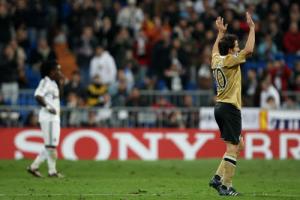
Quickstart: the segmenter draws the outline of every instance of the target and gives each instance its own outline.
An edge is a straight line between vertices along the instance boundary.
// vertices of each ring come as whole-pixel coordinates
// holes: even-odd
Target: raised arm
[[[247,55],[252,54],[254,49],[255,41],[255,25],[251,17],[251,16],[247,11],[246,14],[247,23],[250,29],[248,36],[247,42],[246,42],[244,50]]]
[[[218,46],[219,42],[223,37],[224,36],[227,29],[228,24],[224,25],[224,21],[223,18],[219,17],[216,20],[216,26],[218,30],[218,34],[215,42],[213,46],[212,53],[212,55],[216,53],[219,53],[219,49]]]

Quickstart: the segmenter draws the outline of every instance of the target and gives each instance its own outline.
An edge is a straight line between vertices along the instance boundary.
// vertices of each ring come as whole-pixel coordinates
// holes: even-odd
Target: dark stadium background
[[[0,50],[1,54],[0,67],[1,94],[0,99],[3,113],[0,120],[1,126],[37,126],[37,118],[36,103],[33,97],[33,92],[40,79],[39,71],[41,63],[48,59],[58,59],[66,78],[62,99],[63,108],[70,109],[63,112],[63,126],[118,126],[141,127],[145,126],[158,127],[198,127],[199,119],[196,108],[202,106],[212,106],[214,102],[214,86],[210,69],[211,48],[216,35],[214,20],[221,14],[229,25],[228,32],[238,35],[240,40],[245,41],[248,29],[245,20],[245,11],[251,12],[256,25],[256,47],[254,55],[242,66],[243,80],[243,106],[259,107],[270,109],[299,109],[300,73],[300,36],[299,27],[300,19],[299,2],[286,0],[278,1],[263,0],[259,1],[186,1],[156,0],[132,1],[131,9],[126,1],[88,0],[69,1],[65,0],[50,1],[28,0],[17,1],[0,1]],[[88,91],[89,85],[93,84],[93,78],[89,74],[91,60],[95,55],[95,49],[99,45],[112,55],[116,64],[117,75],[109,85],[102,86],[108,90]],[[160,112],[154,121],[144,122],[136,107],[164,109],[172,108],[170,112]],[[131,108],[129,120],[126,115],[116,116],[119,111],[118,107]],[[95,112],[102,107],[112,110],[112,114],[101,116]],[[89,98],[95,95],[99,97],[98,103],[89,104]],[[77,116],[74,108],[83,108],[82,116]],[[4,113],[15,105],[13,112]],[[268,98],[261,98],[263,92]],[[280,96],[279,103],[276,96]],[[109,118],[114,118],[113,123]],[[89,112],[85,109],[93,109]]]

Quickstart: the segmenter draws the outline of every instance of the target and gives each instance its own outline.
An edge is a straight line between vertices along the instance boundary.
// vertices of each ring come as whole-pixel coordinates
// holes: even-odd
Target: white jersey
[[[90,65],[90,77],[93,79],[97,74],[99,77],[103,84],[111,84],[115,82],[116,80],[117,70],[114,58],[108,53],[110,52],[104,51],[101,56],[96,56],[92,58]]]
[[[46,77],[41,80],[36,90],[35,91],[34,96],[40,96],[44,98],[47,105],[49,105],[54,109],[56,110],[56,114],[52,114],[44,107],[41,108],[39,114],[39,122],[52,121],[60,121],[60,108],[59,93],[59,89],[57,83],[46,76]]]

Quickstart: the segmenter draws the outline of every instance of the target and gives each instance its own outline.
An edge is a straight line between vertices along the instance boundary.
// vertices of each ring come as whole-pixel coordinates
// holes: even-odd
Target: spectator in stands
[[[300,74],[298,74],[295,78],[295,79],[293,87],[293,91],[298,92],[300,92]]]
[[[127,28],[121,28],[117,34],[111,50],[116,62],[117,67],[119,68],[125,65],[126,57],[126,52],[131,49],[133,48],[133,37],[132,39]]]
[[[299,79],[300,75],[300,61],[296,62],[296,63],[294,67],[293,73],[291,75],[289,82],[290,87],[288,87],[294,91],[300,91],[300,79],[299,81],[300,77]]]
[[[5,123],[7,115],[7,111],[6,110],[2,110],[1,108],[0,113],[0,127],[7,125]],[[0,106],[4,106],[6,103],[2,94],[2,92],[0,92]]]
[[[170,58],[171,46],[170,33],[166,31],[165,30],[162,34],[162,39],[157,42],[154,46],[152,50],[152,56],[151,61],[150,74],[158,77],[159,80],[164,80],[165,73],[166,71],[170,66]]]
[[[267,27],[268,27],[267,33],[271,35],[272,39],[272,40],[275,44],[280,52],[281,51],[283,50],[283,44],[282,39],[283,41],[283,35],[282,30],[281,32],[279,25],[274,21],[270,21],[272,22],[267,21],[268,25]]]
[[[198,79],[199,89],[206,90],[208,90],[212,88],[213,84],[212,76],[211,72],[210,63],[210,57],[204,57],[203,60],[203,62],[198,70]]]
[[[273,105],[271,106],[277,109],[280,107],[280,97],[279,93],[275,87],[273,85],[271,81],[271,77],[269,75],[267,78],[262,81],[261,86],[262,90],[260,96],[260,107],[265,108],[269,108],[269,104]]]
[[[258,86],[257,74],[255,70],[253,69],[249,69],[247,73],[247,77],[244,79],[243,87],[244,87],[246,91],[245,98],[243,100],[244,104],[248,106],[254,106],[254,98],[256,90],[256,89]]]
[[[270,34],[266,34],[264,38],[263,42],[260,43],[258,47],[258,55],[263,58],[266,58],[268,60],[275,58],[274,57],[278,52],[277,46],[276,45],[272,40],[272,36]]]
[[[4,97],[1,91],[0,93],[0,106],[6,105],[5,104],[5,102]]]
[[[146,100],[142,97],[138,88],[134,87],[126,100],[126,107],[134,108],[138,108],[148,106],[146,103]],[[129,110],[129,118],[132,122],[132,123],[135,127],[138,126],[139,116],[139,112],[136,110],[132,110],[134,111]]]
[[[193,99],[194,98],[190,95],[185,95],[183,100],[183,104],[181,107],[186,109],[182,114],[184,122],[186,128],[197,128],[199,123],[199,110],[195,109],[194,110],[195,105]]]
[[[295,2],[292,2],[290,6],[289,19],[292,22],[296,22],[297,24],[300,20],[300,11],[299,4]]]
[[[187,55],[186,51],[181,47],[181,43],[179,39],[174,39],[173,42],[169,57],[169,67],[166,68],[164,72],[164,80],[166,80],[167,85],[168,89],[175,91],[182,90],[184,87],[187,79],[186,78],[188,70],[188,66]]]
[[[22,24],[17,27],[16,28],[16,34],[15,38],[18,44],[18,46],[22,47],[26,54],[28,54],[30,47],[30,42],[28,38],[28,31],[27,27],[23,24]]]
[[[205,36],[205,27],[203,22],[199,21],[198,21],[195,26],[195,29],[194,29],[192,34],[193,38],[197,40],[198,45],[201,49],[201,47],[205,45],[203,45],[204,41],[202,40]]]
[[[196,0],[194,6],[195,11],[200,15],[206,11],[204,10],[207,10],[209,8],[213,8],[216,2],[216,0]]]
[[[279,108],[276,106],[276,104],[275,100],[273,96],[269,96],[268,98],[267,96],[266,102],[264,106],[263,108],[262,106],[262,108],[270,110],[274,110]]]
[[[300,108],[299,100],[297,103],[297,98],[294,96],[288,96],[287,98],[286,96],[284,103],[283,101],[282,107],[283,109],[296,110]]]
[[[114,42],[115,33],[116,31],[112,24],[111,19],[108,17],[104,17],[104,19],[102,21],[102,25],[96,33],[98,40],[103,46],[106,46],[109,51],[111,51],[113,42]]]
[[[13,22],[9,12],[7,2],[5,1],[1,1],[0,4],[0,41],[0,49],[2,49],[4,44],[7,44],[11,39],[12,35],[12,31],[11,31],[13,26]]]
[[[286,64],[283,58],[282,59],[281,57],[274,61],[273,62],[271,67],[268,71],[268,72],[271,76],[271,80],[272,80],[274,86],[280,91],[286,91],[288,88],[288,83],[290,79],[292,71],[291,70]]]
[[[192,18],[194,11],[195,13],[194,7],[194,3],[190,0],[186,0],[188,1],[183,1],[179,2],[180,13],[180,17],[184,19],[190,20]]]
[[[170,24],[163,24],[162,19],[158,16],[156,16],[152,19],[146,18],[144,22],[144,26],[143,28],[147,37],[149,38],[150,45],[152,46],[156,43],[163,38],[164,32],[166,32],[169,34],[170,34],[172,30],[171,29]],[[166,17],[167,19],[169,18],[167,17]],[[146,16],[148,16],[147,14]]]
[[[38,117],[38,113],[37,115],[36,111],[31,111],[28,115],[26,119],[25,120],[25,124],[23,124],[27,127],[39,127]]]
[[[110,97],[108,93],[108,89],[107,86],[102,83],[101,78],[97,75],[93,77],[92,83],[88,86],[87,91],[87,105],[90,106],[103,106],[110,103]]]
[[[112,114],[112,112],[111,108],[112,102],[110,94],[108,93],[108,89],[107,85],[102,83],[101,79],[97,74],[93,79],[93,83],[89,85],[87,93],[87,105],[90,106],[97,107],[97,110],[90,110],[88,113],[88,120],[91,120],[91,122],[87,122],[88,126],[92,126],[93,124],[98,125],[103,124],[101,125],[109,124],[109,120]]]
[[[129,93],[129,90],[127,81],[128,81],[125,74],[123,70],[120,70],[118,73],[118,78],[117,82],[113,85],[112,86],[112,92],[111,90],[112,96],[112,104],[113,106],[122,107],[126,105],[126,101],[128,97]]]
[[[245,33],[241,28],[241,24],[239,20],[238,19],[234,19],[232,23],[232,30],[230,30],[231,33],[236,35],[239,36],[237,37],[241,39],[243,38],[243,34]]]
[[[40,38],[38,41],[38,43],[37,48],[32,51],[29,58],[29,62],[34,70],[39,71],[42,63],[47,60],[56,60],[56,55],[52,48],[51,49],[46,38]]]
[[[97,112],[94,110],[90,110],[87,115],[87,118],[86,119],[82,121],[81,126],[82,127],[97,127],[99,122],[97,120]]]
[[[152,106],[154,109],[165,108],[169,109],[174,108],[174,105],[167,100],[166,97],[162,96],[158,96],[156,100]]]
[[[94,35],[93,28],[89,26],[87,26],[83,28],[80,38],[76,41],[75,46],[75,51],[77,55],[77,62],[79,66],[82,80],[86,85],[89,82],[88,79],[93,77],[89,76],[89,69],[90,61],[94,53],[94,50],[96,46],[98,41]]]
[[[68,14],[66,15],[65,15],[67,27],[72,27],[70,33],[70,44],[71,48],[72,48],[76,47],[76,43],[78,38],[80,38],[81,33],[83,25],[81,22],[81,17],[82,5],[81,7],[82,2],[78,1],[73,1],[69,4],[66,5],[70,8],[68,9],[70,9]]]
[[[36,45],[37,41],[35,40],[42,38],[47,38],[48,34],[47,27],[50,26],[48,19],[49,15],[47,12],[46,8],[50,8],[48,7],[50,6],[46,7],[46,2],[41,0],[36,0],[36,1],[28,3],[26,4],[30,5],[28,20],[28,26],[30,30],[30,35],[29,39],[32,45]]]
[[[297,22],[291,22],[289,28],[288,32],[285,33],[284,38],[284,46],[288,54],[289,53],[296,53],[300,51],[300,34]]]
[[[27,2],[27,0],[20,0],[15,2],[16,3],[16,7],[13,16],[14,25],[17,27],[21,25],[28,27],[30,20],[30,10],[29,6]]]
[[[64,87],[64,96],[67,97],[70,93],[74,93],[78,96],[83,96],[85,88],[84,87],[81,81],[81,77],[79,71],[73,71],[72,76],[70,81],[68,81]]]
[[[5,101],[16,105],[18,98],[19,87],[18,82],[18,64],[14,49],[13,48],[11,44],[7,44],[9,45],[6,45],[2,53],[0,61],[0,76],[1,90]]]
[[[24,88],[26,88],[27,84],[27,81],[25,73],[25,65],[26,55],[24,49],[20,46],[19,46],[17,41],[15,40],[17,39],[12,39],[10,43],[10,45],[12,48],[14,52],[14,56],[16,60],[17,64],[18,76],[18,81],[19,87]]]
[[[118,25],[122,27],[130,28],[131,30],[136,32],[140,30],[141,28],[144,17],[143,10],[136,5],[136,0],[128,0],[128,5],[123,8],[122,9],[118,15],[117,22]]]
[[[66,107],[72,110],[68,110],[68,115],[67,113],[68,119],[68,126],[75,127],[81,126],[80,125],[83,120],[83,116],[84,116],[87,114],[85,110],[83,110],[77,109],[81,107],[82,107],[83,101],[75,92],[71,91],[70,91],[67,96],[67,98]]]
[[[145,68],[149,66],[150,58],[150,43],[149,39],[144,30],[140,30],[137,35],[134,45],[134,55],[138,62],[138,64]]]
[[[125,65],[119,68],[119,71],[124,71],[125,76],[127,81],[128,86],[128,90],[131,90],[135,84],[135,83],[140,81],[144,78],[145,74],[143,73],[146,73],[139,70],[141,70],[139,65],[137,61],[133,56],[133,51],[131,50],[127,50],[126,55]]]
[[[131,92],[128,97],[126,101],[126,106],[131,107],[142,107],[147,106],[145,101],[146,100],[142,98],[140,92],[138,88],[134,87],[131,91]]]
[[[91,0],[85,0],[83,1],[82,2],[82,9],[81,22],[82,24],[86,24],[90,26],[92,26],[95,21],[95,17],[96,18],[98,13],[97,12],[96,8],[98,7],[99,11],[101,12],[101,7],[99,8],[99,6],[96,7],[95,1]]]
[[[158,124],[157,125],[167,124],[165,120],[169,118],[168,117],[172,110],[172,109],[176,107],[168,101],[165,96],[161,96],[156,99],[156,103],[155,101],[153,105],[150,106],[154,109],[154,110],[156,114],[156,120]]]
[[[92,59],[90,65],[90,78],[97,76],[101,79],[102,84],[109,85],[115,82],[116,78],[117,70],[114,58],[111,56],[109,52],[105,50],[103,46],[99,45],[98,44],[95,50],[95,55]]]
[[[167,118],[164,122],[165,123],[165,127],[172,128],[185,128],[185,126],[181,112],[178,110],[174,110],[176,111],[173,111],[169,114]]]

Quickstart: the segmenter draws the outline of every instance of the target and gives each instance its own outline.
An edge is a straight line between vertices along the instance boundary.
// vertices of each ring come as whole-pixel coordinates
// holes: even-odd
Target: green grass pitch
[[[208,182],[217,167],[219,160],[212,160],[182,161],[175,160],[169,161],[104,161],[100,162],[92,161],[68,161],[58,160],[58,168],[67,176],[63,179],[44,178],[40,179],[30,176],[25,170],[26,166],[30,164],[30,160],[10,161],[0,161],[0,199],[25,200],[39,200],[43,199],[56,200],[60,199],[67,200],[114,199],[118,200],[163,199],[180,199],[203,200],[231,198],[240,199],[296,199],[300,199],[300,161],[290,160],[281,161],[277,160],[268,161],[262,160],[254,160],[250,161],[244,160],[239,161],[237,171],[234,180],[234,186],[245,195],[238,197],[219,197],[215,191],[208,187]],[[46,166],[45,163],[41,169],[44,175],[46,174]]]

